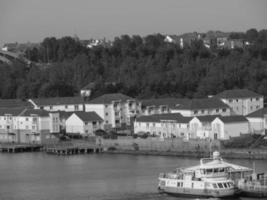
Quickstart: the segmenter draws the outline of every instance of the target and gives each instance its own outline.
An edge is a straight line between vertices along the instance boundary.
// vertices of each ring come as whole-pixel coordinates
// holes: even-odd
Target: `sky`
[[[115,36],[126,34],[133,35],[137,34],[143,36],[154,33],[171,34],[180,34],[193,31],[204,32],[211,30],[232,31],[245,31],[251,28],[262,29],[267,29],[267,0],[0,0],[0,45],[11,42],[40,42],[46,37],[54,36],[58,38],[65,36],[73,36],[77,35],[80,39],[88,39],[93,38],[98,39],[105,38],[112,41]]]

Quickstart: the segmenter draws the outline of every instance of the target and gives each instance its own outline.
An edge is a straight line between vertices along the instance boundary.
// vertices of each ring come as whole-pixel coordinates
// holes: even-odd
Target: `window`
[[[222,111],[225,112],[226,112],[226,108],[223,108]]]
[[[105,107],[106,108],[109,106],[106,104]]]
[[[257,97],[256,100],[257,101],[260,99]]]
[[[54,109],[53,108],[53,106],[50,106],[50,110]]]
[[[219,109],[216,109],[217,114],[219,111]]]
[[[203,110],[201,110],[201,111],[203,115],[205,111]]]
[[[26,121],[29,121],[28,117],[27,119],[26,117]]]
[[[65,109],[68,109],[68,105],[65,105]]]
[[[79,106],[78,105],[74,105],[74,107],[75,111],[79,110]]]
[[[177,187],[180,187],[180,182],[177,182]]]
[[[223,183],[224,187],[227,188],[227,184],[225,183]]]
[[[250,100],[253,101],[252,97]]]
[[[153,123],[153,127],[155,127],[155,123]]]
[[[85,125],[88,125],[88,122],[85,122]]]
[[[214,183],[212,184],[214,188],[217,188],[217,185]]]
[[[98,123],[95,121],[93,121],[92,124],[95,125]]]
[[[108,113],[106,111],[105,115],[108,116]]]
[[[218,183],[219,188],[223,188],[223,184],[222,183]]]
[[[106,124],[108,124],[108,121],[105,121]]]
[[[236,102],[238,102],[238,99],[236,99]]]
[[[229,103],[232,103],[234,101],[231,99],[229,99]]]
[[[197,114],[199,112],[196,110],[195,109],[194,114]]]

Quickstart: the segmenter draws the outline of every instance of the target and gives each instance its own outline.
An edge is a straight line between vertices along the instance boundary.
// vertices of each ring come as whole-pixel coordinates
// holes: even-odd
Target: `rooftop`
[[[81,112],[76,112],[72,114],[76,114],[81,120],[85,122],[94,121],[103,121],[103,120],[97,113],[93,112],[87,112],[79,111]]]
[[[174,109],[189,110],[209,109],[224,108],[229,108],[229,106],[224,103],[220,100],[215,98],[207,98],[203,99],[195,99],[187,100],[185,103],[175,107]]]
[[[255,97],[259,97],[263,96],[247,89],[234,89],[232,90],[226,90],[216,95],[215,96],[215,97],[220,98],[224,98],[228,99],[235,98],[248,98]]]
[[[19,116],[26,116],[37,115],[41,117],[47,117],[49,116],[49,112],[46,111],[41,109],[26,109],[21,113],[20,112]]]
[[[54,105],[70,105],[79,104],[83,104],[84,101],[82,97],[54,97],[52,98],[45,98],[31,99],[35,104],[39,106]]]
[[[178,122],[179,123],[187,123],[193,118],[191,117],[185,117],[183,116],[179,113],[168,113],[166,114],[159,114],[155,115],[141,116],[136,119],[137,122],[154,122],[169,121],[169,120]]]
[[[265,114],[266,116],[267,114],[267,108],[263,108],[261,109],[249,114],[248,116],[247,114],[247,117],[256,118],[263,118]]]
[[[219,115],[207,115],[203,116],[197,116],[195,117],[199,119],[199,121],[204,122],[211,122],[216,118],[221,116]]]
[[[110,94],[105,94],[94,99],[86,103],[91,104],[109,104],[113,101],[117,101],[126,102],[128,100],[136,100],[133,98],[120,93],[112,93]]]
[[[156,106],[156,107],[164,105],[165,106],[174,107],[179,104],[184,104],[189,100],[187,99],[171,98],[161,98],[157,99],[146,99],[140,100],[142,103],[142,107],[152,106]]]
[[[247,121],[246,117],[240,115],[236,115],[234,116],[220,116],[219,119],[225,123],[242,122],[247,122],[248,120]]]
[[[21,113],[27,109],[23,108],[0,108],[0,116],[3,116],[8,114],[13,116],[17,116],[21,114]]]
[[[0,108],[33,108],[32,104],[26,100],[16,99],[0,99]]]

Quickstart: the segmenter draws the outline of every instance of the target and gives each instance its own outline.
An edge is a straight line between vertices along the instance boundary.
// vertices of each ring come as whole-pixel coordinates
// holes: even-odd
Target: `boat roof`
[[[250,168],[246,167],[243,166],[230,163],[227,162],[222,159],[214,159],[209,162],[205,163],[201,163],[201,164],[196,166],[185,168],[184,171],[194,171],[200,169],[205,169],[222,168],[229,168],[230,170],[230,172],[237,172],[254,171]]]

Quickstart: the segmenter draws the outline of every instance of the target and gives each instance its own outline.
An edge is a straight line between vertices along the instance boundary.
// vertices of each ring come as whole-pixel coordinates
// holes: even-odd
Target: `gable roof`
[[[52,98],[43,98],[31,99],[37,106],[41,106],[54,105],[70,105],[79,104],[83,104],[84,101],[82,97],[54,97]]]
[[[33,108],[33,105],[29,102],[27,100],[15,99],[0,99],[0,108]]]
[[[161,98],[155,99],[156,98],[152,99],[146,99],[140,100],[142,103],[142,107],[153,106],[157,106],[155,107],[162,106],[175,107],[175,106],[180,104],[184,104],[189,100],[187,99],[171,98]]]
[[[246,119],[247,118],[241,115],[235,115],[233,116],[220,116],[219,118],[222,122],[227,123],[242,122],[248,122],[248,120]]]
[[[41,109],[26,109],[21,113],[20,112],[19,116],[26,116],[37,115],[41,117],[47,117],[49,116],[49,112],[46,111]]]
[[[187,123],[193,118],[191,117],[185,117],[183,116],[179,113],[169,113],[165,114],[161,114],[151,115],[145,116],[147,115],[141,116],[137,118],[136,119],[137,122],[157,122],[166,121],[170,120],[175,121],[179,123]]]
[[[0,108],[0,116],[3,116],[8,114],[13,116],[17,116],[22,113],[22,112],[26,110],[25,108]]]
[[[77,115],[81,120],[85,122],[94,121],[103,121],[103,120],[97,113],[93,112],[85,112],[82,111],[78,112],[74,112],[73,114]]]
[[[199,121],[204,122],[211,122],[216,118],[221,116],[219,115],[207,115],[203,116],[196,116],[197,119],[199,119]]]
[[[174,109],[189,110],[193,110],[208,109],[225,108],[229,108],[229,106],[221,101],[221,100],[214,98],[205,98],[203,99],[195,99],[187,100],[185,103],[175,107]]]
[[[267,114],[267,108],[263,108],[247,115],[247,117],[252,118],[263,118],[265,114],[266,116]]]
[[[232,98],[246,98],[257,97],[261,97],[262,95],[256,93],[250,90],[246,89],[235,89],[231,90],[226,90],[216,95],[215,96],[215,97],[220,98],[227,98],[225,99]]]
[[[135,99],[126,95],[119,93],[113,93],[109,94],[105,94],[94,99],[86,103],[89,104],[108,104],[112,102],[113,101],[117,101],[126,102],[128,100],[135,100]]]

